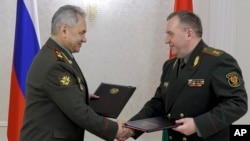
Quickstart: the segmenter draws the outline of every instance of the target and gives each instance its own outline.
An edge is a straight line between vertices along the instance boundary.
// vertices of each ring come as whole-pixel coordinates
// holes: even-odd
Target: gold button
[[[170,119],[171,118],[171,114],[170,113],[166,116]]]
[[[182,140],[184,141],[187,141],[187,138],[185,137],[184,136]]]
[[[183,118],[184,116],[183,112],[182,114],[181,112],[180,117]]]
[[[169,136],[169,140],[172,140],[174,138],[171,136]]]

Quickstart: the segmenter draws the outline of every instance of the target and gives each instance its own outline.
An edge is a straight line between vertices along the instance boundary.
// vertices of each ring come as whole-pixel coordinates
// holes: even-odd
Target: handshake
[[[132,129],[124,127],[124,122],[123,122],[119,120],[117,121],[118,125],[118,130],[116,135],[116,139],[119,141],[124,141],[128,139],[129,137],[133,136],[134,132]]]

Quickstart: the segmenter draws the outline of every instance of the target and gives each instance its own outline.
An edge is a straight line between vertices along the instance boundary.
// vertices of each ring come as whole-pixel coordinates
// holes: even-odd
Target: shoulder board
[[[64,57],[63,52],[54,48],[53,47],[53,52],[56,60],[61,61],[65,62],[63,61],[65,61]]]
[[[217,57],[224,53],[224,51],[210,47],[205,47],[202,52],[206,54],[211,55]]]
[[[57,61],[61,61],[64,62],[71,64],[72,64],[72,61],[68,59],[66,55],[61,51],[57,49],[53,48],[53,52]]]

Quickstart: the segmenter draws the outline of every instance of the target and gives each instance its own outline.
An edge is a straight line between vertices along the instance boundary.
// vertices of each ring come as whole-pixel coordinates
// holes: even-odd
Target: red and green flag
[[[187,11],[193,12],[193,7],[192,0],[175,0],[174,7],[174,11],[185,10],[189,10]],[[162,141],[168,141],[168,130],[163,130],[162,139]],[[170,48],[169,58],[173,58],[174,57]]]

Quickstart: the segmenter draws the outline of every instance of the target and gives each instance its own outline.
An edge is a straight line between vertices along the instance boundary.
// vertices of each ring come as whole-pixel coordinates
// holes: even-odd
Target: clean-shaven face
[[[78,16],[78,23],[73,27],[69,27],[68,32],[69,30],[68,35],[68,45],[67,45],[69,49],[72,53],[79,52],[83,42],[84,44],[86,41],[85,32],[86,34],[86,23],[83,17],[79,15]]]
[[[184,31],[182,26],[180,26],[179,20],[180,19],[176,16],[167,21],[166,32],[166,39],[165,43],[170,45],[168,46],[171,48],[172,54],[178,58],[182,58],[185,57],[186,54],[188,35],[186,31]]]

